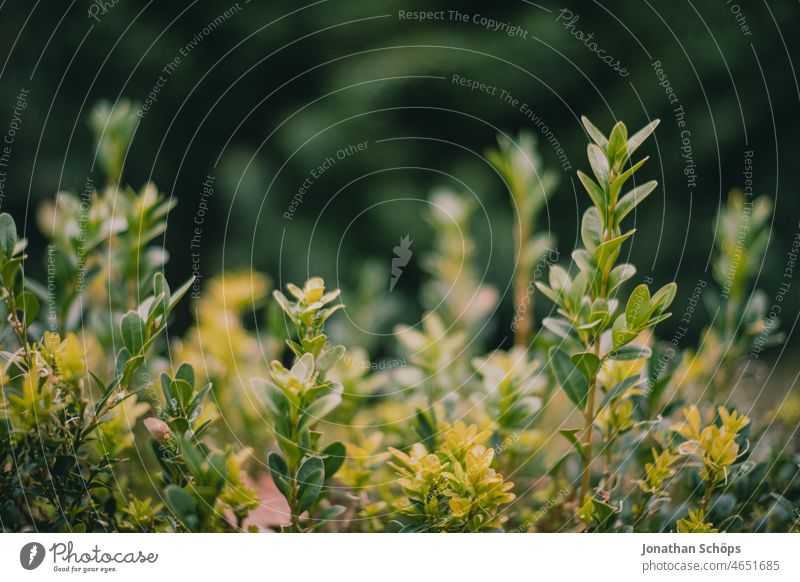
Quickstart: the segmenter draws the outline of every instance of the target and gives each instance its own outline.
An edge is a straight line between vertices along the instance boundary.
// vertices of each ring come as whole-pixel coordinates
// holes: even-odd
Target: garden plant
[[[419,325],[397,324],[391,337],[393,353],[354,343],[338,321],[348,311],[393,309],[389,292],[344,293],[318,274],[273,288],[271,276],[249,270],[225,271],[203,285],[200,297],[188,297],[195,279],[168,283],[165,272],[169,255],[160,244],[176,199],[148,183],[136,189],[125,184],[124,160],[135,125],[135,106],[99,104],[90,117],[105,183],[87,182],[79,194],[64,192],[38,210],[38,225],[47,242],[44,256],[29,256],[22,217],[0,214],[0,389],[0,526],[4,531],[87,532],[563,532],[800,532],[799,426],[800,394],[763,409],[739,397],[732,388],[752,380],[747,363],[783,341],[778,319],[768,314],[766,294],[752,287],[766,250],[771,201],[734,191],[719,214],[711,282],[694,291],[643,276],[629,260],[640,236],[635,218],[657,189],[639,149],[658,128],[657,120],[632,133],[619,121],[606,134],[584,117],[588,161],[577,174],[582,211],[577,249],[556,252],[556,234],[541,230],[541,213],[555,194],[557,177],[543,167],[532,135],[501,136],[486,157],[508,189],[513,228],[506,234],[514,249],[511,293],[500,296],[501,282],[481,278],[470,236],[475,208],[470,198],[450,190],[434,190],[425,216],[434,234],[418,302],[426,310]],[[682,320],[689,301],[710,316],[695,345],[659,332],[668,318]],[[191,303],[193,321],[184,332],[172,328],[180,302]],[[484,332],[488,323],[510,331],[499,345]],[[513,302],[514,319],[498,322],[499,302]],[[27,276],[30,264],[45,265],[45,281]],[[741,221],[749,223],[747,240],[741,241]],[[549,314],[536,322],[535,305]]]

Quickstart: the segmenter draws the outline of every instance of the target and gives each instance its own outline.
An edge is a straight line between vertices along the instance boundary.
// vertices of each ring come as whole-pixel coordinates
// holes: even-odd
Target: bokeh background
[[[167,275],[176,282],[193,274],[192,239],[205,179],[214,175],[214,190],[203,218],[199,266],[204,279],[222,270],[251,266],[270,275],[276,285],[319,273],[345,289],[344,302],[353,304],[366,271],[386,280],[386,311],[367,326],[370,333],[387,333],[394,323],[419,320],[418,289],[426,277],[419,260],[411,260],[393,294],[387,292],[394,245],[409,234],[417,258],[430,247],[433,233],[422,217],[432,187],[449,186],[476,198],[480,205],[473,227],[479,269],[502,295],[497,321],[511,321],[513,306],[508,287],[513,267],[512,210],[503,182],[482,157],[499,132],[537,134],[544,163],[562,178],[538,227],[555,235],[565,258],[574,246],[581,212],[589,202],[575,180],[575,170],[588,167],[580,115],[586,115],[605,131],[619,118],[635,130],[657,116],[663,123],[646,149],[653,158],[641,175],[662,185],[638,213],[631,259],[659,285],[674,278],[685,290],[710,277],[716,211],[733,187],[743,187],[744,151],[752,150],[754,190],[773,199],[775,210],[768,253],[757,283],[774,297],[800,217],[797,192],[800,89],[793,59],[800,55],[795,29],[800,19],[797,1],[569,2],[510,0],[504,3],[419,1],[266,1],[36,2],[11,0],[0,5],[0,134],[8,130],[20,90],[29,91],[20,127],[13,140],[2,208],[25,222],[36,269],[44,270],[43,238],[36,232],[35,213],[38,204],[61,190],[79,191],[89,175],[100,181],[88,119],[89,107],[98,100],[145,102],[162,76],[159,92],[140,121],[124,169],[125,181],[137,187],[150,179],[179,200],[163,242],[171,255]],[[314,179],[290,220],[284,217],[298,189],[326,158],[363,141],[367,148],[347,155]],[[561,145],[572,169],[566,170],[539,127],[519,110],[523,102],[541,117]],[[630,72],[621,77],[572,33],[580,29]],[[784,305],[783,326],[788,333],[796,322],[799,295],[793,287]],[[400,11],[445,10],[444,20],[422,22],[401,18]],[[453,74],[499,88],[494,96],[452,83]],[[516,35],[487,29],[474,14],[519,27]],[[653,64],[659,61],[679,102],[671,103]],[[692,161],[684,157],[682,130],[689,131]],[[505,323],[495,329],[495,344],[508,343]],[[682,105],[687,127],[679,128],[674,109]],[[705,321],[697,316],[688,335],[696,337]],[[684,170],[690,162],[697,177],[690,188]],[[562,8],[580,17],[568,29]],[[516,107],[500,98],[501,89],[520,101]],[[660,332],[667,338],[679,321],[666,322]],[[189,323],[189,306],[183,306],[178,326]],[[675,311],[683,310],[689,295],[679,295]],[[448,9],[468,15],[467,22],[449,16]],[[385,350],[387,341],[376,335],[372,343]],[[549,306],[539,301],[540,316]]]

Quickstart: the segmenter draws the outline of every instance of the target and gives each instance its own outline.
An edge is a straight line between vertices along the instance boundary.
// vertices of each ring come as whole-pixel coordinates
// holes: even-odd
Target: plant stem
[[[27,341],[25,324],[18,319],[16,301],[12,289],[6,287],[7,299],[6,303],[10,312],[11,325],[25,354],[26,366],[29,372],[33,363],[29,346]]]
[[[647,507],[652,495],[651,493],[646,493],[642,499],[640,506],[638,507],[633,519],[631,525],[634,530],[639,523],[647,514]]]
[[[581,491],[579,503],[582,503],[590,488],[590,473],[592,457],[592,431],[594,419],[594,405],[595,387],[596,379],[592,378],[590,382],[586,408],[584,412],[584,431],[582,437],[582,444],[583,468],[581,482]]]
[[[590,380],[587,398],[587,403],[584,413],[584,431],[582,437],[583,470],[581,480],[581,492],[579,503],[582,503],[585,496],[589,493],[590,487],[592,452],[592,436],[594,420],[595,397],[597,374],[595,373]],[[595,335],[594,342],[594,349],[595,353],[599,358],[600,342],[600,338]]]
[[[291,525],[293,533],[302,533],[302,529],[300,523],[300,517],[297,502],[298,488],[296,476],[296,471],[291,480],[291,501],[290,503]]]
[[[530,269],[522,267],[525,242],[530,238],[530,228],[524,224],[524,218],[519,216],[520,228],[514,230],[515,238],[515,245],[518,249],[517,256],[517,267],[515,271],[514,294],[515,308],[518,318],[514,341],[515,346],[528,347],[528,341],[533,331],[534,294],[531,294],[529,303],[525,305],[531,276]],[[523,304],[525,307],[523,312]]]
[[[710,501],[713,490],[713,485],[716,480],[715,478],[709,477],[705,483],[705,490],[704,495],[701,501],[700,507],[703,511],[704,514],[707,514],[708,505]]]
[[[611,482],[611,466],[613,458],[613,443],[614,445],[612,430],[610,427],[605,436],[605,460],[603,472],[603,488],[610,494],[613,488]]]

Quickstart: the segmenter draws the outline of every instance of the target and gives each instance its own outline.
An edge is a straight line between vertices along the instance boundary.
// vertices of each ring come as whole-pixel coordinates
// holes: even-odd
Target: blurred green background
[[[629,259],[658,285],[675,278],[681,287],[674,311],[682,311],[697,280],[712,281],[709,266],[715,213],[731,188],[743,185],[744,151],[753,150],[754,189],[773,198],[775,211],[769,250],[757,284],[775,296],[800,215],[796,191],[800,94],[792,58],[800,54],[795,29],[800,13],[797,2],[571,2],[566,9],[579,17],[569,29],[565,5],[548,2],[459,2],[457,9],[468,21],[449,16],[454,4],[443,2],[209,2],[78,2],[69,3],[4,2],[0,11],[0,132],[7,131],[20,90],[30,90],[20,129],[14,137],[2,208],[25,220],[37,267],[44,271],[43,238],[35,232],[35,207],[61,189],[79,191],[89,174],[100,180],[87,119],[90,106],[100,99],[146,101],[162,76],[157,98],[140,121],[125,167],[125,181],[137,187],[150,178],[180,200],[170,219],[165,244],[171,254],[167,277],[176,282],[192,274],[191,240],[206,175],[216,176],[202,225],[200,272],[206,278],[221,270],[250,266],[270,274],[277,285],[319,273],[347,290],[355,288],[369,263],[385,278],[387,297],[393,247],[408,233],[418,258],[430,247],[433,233],[422,217],[430,189],[440,184],[457,188],[480,201],[474,224],[478,269],[503,295],[497,321],[510,322],[513,308],[508,285],[513,267],[512,212],[503,183],[482,157],[500,131],[515,134],[524,128],[538,135],[543,161],[562,176],[539,227],[555,234],[564,259],[575,245],[580,214],[589,202],[575,180],[575,170],[587,167],[581,114],[606,131],[617,118],[634,130],[659,116],[663,123],[646,149],[653,158],[640,174],[662,185],[636,216],[637,233]],[[426,274],[412,258],[391,298],[394,315],[370,331],[387,332],[393,322],[415,322],[420,312],[416,293]],[[539,128],[519,110],[523,102],[539,115],[561,145],[572,169],[566,171]],[[336,161],[313,181],[290,220],[284,217],[298,189],[328,156]],[[630,72],[624,78],[601,60],[575,33],[581,30]],[[401,18],[399,11],[444,10],[444,20],[422,22]],[[452,83],[453,74],[499,88],[494,96]],[[783,328],[792,327],[798,308],[798,293],[792,288],[784,308]],[[475,14],[520,28],[515,36],[487,29]],[[659,61],[679,102],[671,104],[652,63]],[[692,161],[682,157],[682,130],[689,131]],[[363,142],[367,148],[336,160],[336,151]],[[697,184],[691,188],[683,171],[693,163]],[[686,128],[679,128],[673,108],[683,106]],[[667,338],[679,321],[667,321],[660,333]],[[495,328],[496,343],[504,342],[506,323]],[[519,101],[516,106],[499,98],[503,89]],[[703,319],[697,318],[689,335],[697,336]],[[182,60],[167,73],[163,69],[178,56]],[[540,316],[550,307],[539,301]]]

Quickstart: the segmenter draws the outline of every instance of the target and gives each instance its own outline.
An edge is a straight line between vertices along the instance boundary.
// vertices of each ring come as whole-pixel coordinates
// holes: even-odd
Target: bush
[[[619,531],[791,531],[800,526],[796,425],[800,419],[800,398],[793,394],[779,409],[741,412],[730,407],[731,387],[743,379],[744,365],[783,340],[762,292],[751,290],[751,279],[766,247],[763,227],[772,211],[768,201],[733,193],[720,214],[719,251],[713,271],[718,290],[696,289],[689,303],[705,300],[712,319],[695,350],[680,350],[680,336],[661,342],[654,333],[679,292],[674,282],[632,285],[637,268],[621,260],[636,231],[625,226],[657,184],[651,181],[629,186],[646,161],[633,155],[657,126],[657,121],[632,135],[618,122],[607,136],[585,119],[591,175],[577,172],[590,201],[581,221],[581,247],[558,265],[552,238],[536,233],[537,216],[555,187],[553,175],[543,170],[531,136],[500,140],[488,158],[507,183],[516,218],[513,347],[480,352],[481,333],[498,299],[497,290],[480,282],[471,265],[472,249],[460,239],[470,228],[471,206],[457,193],[436,191],[429,219],[439,236],[426,262],[431,276],[422,289],[422,303],[430,307],[421,327],[398,326],[395,331],[401,350],[394,359],[373,361],[365,348],[337,343],[329,325],[344,306],[320,276],[271,294],[269,277],[248,271],[220,274],[196,304],[196,321],[183,337],[166,336],[171,313],[195,282],[191,279],[172,291],[162,272],[168,253],[152,244],[164,231],[173,202],[149,183],[138,192],[120,185],[134,108],[102,106],[91,117],[108,182],[100,193],[90,186],[78,196],[63,192],[39,214],[43,232],[49,236],[46,283],[25,276],[26,244],[10,215],[0,214],[0,287],[6,323],[1,334],[0,522],[5,531]],[[532,309],[536,292],[554,306],[538,329]],[[245,323],[251,312],[268,306],[257,334]],[[741,241],[743,220],[748,222],[747,240]]]

